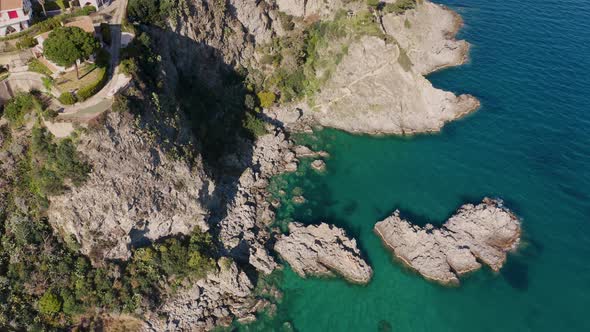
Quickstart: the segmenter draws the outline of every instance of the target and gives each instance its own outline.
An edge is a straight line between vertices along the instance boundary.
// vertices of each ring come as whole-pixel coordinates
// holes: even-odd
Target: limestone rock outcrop
[[[316,99],[316,104],[313,114],[321,125],[356,133],[385,134],[407,134],[438,131],[448,122],[461,117],[477,108],[480,104],[474,97],[467,95],[456,96],[453,93],[434,88],[428,80],[411,68],[404,52],[397,44],[387,43],[378,37],[363,37],[360,41],[350,46],[348,54],[342,61],[333,77],[328,81]]]
[[[365,284],[369,282],[372,276],[372,269],[361,256],[360,251],[357,247],[356,240],[348,237],[343,229],[328,224],[312,225],[306,226],[300,223],[289,223],[289,235],[284,235],[278,238],[274,248],[290,265],[296,273],[303,277],[308,276],[333,276],[337,274],[354,283]]]
[[[460,17],[444,7],[425,1],[416,5],[415,9],[408,10],[401,14],[388,14],[382,17],[381,27],[386,38],[374,36],[365,36],[350,45],[346,54],[314,100],[312,115],[321,125],[356,133],[383,134],[408,134],[439,131],[448,122],[459,118],[477,109],[480,105],[478,100],[470,95],[457,95],[436,88],[423,76],[437,69],[464,63],[467,58],[469,47],[468,42],[455,40],[455,35],[462,23]]]
[[[439,229],[430,224],[420,227],[412,224],[399,216],[399,211],[375,225],[374,230],[388,248],[393,251],[394,255],[426,278],[445,284],[458,284],[460,276],[480,268],[482,263],[488,265],[493,271],[499,271],[507,258],[507,253],[517,247],[519,243],[521,232],[520,222],[514,214],[504,207],[500,200],[486,198],[479,205],[465,204],[449,219]]]
[[[81,252],[96,261],[104,259],[127,259],[130,255],[130,245],[177,234],[189,234],[196,226],[205,232],[208,228],[206,222],[209,212],[203,204],[203,197],[213,190],[212,185],[199,164],[199,159],[192,168],[186,162],[172,159],[156,144],[133,125],[133,117],[128,114],[110,113],[107,117],[104,126],[81,137],[78,148],[92,166],[92,170],[87,181],[81,187],[73,187],[70,192],[52,198],[48,214],[50,223],[64,236],[72,236],[81,244]]]

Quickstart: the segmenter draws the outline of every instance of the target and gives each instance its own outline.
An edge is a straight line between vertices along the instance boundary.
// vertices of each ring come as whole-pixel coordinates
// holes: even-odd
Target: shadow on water
[[[530,280],[529,273],[529,267],[532,261],[538,258],[545,248],[541,243],[530,238],[524,233],[521,243],[517,251],[513,253],[509,253],[508,258],[506,263],[500,271],[501,274],[508,284],[513,288],[520,291],[525,291],[528,289]]]

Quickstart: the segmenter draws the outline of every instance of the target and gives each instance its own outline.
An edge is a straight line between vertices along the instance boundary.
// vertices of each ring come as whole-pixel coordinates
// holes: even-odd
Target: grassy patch
[[[76,71],[74,70],[65,73],[61,75],[55,79],[55,84],[57,88],[61,91],[65,92],[77,90],[81,87],[90,85],[97,81],[101,75],[101,71],[99,67],[93,64],[86,63],[78,67],[79,69],[80,79],[77,78]]]
[[[28,70],[32,72],[36,72],[45,75],[50,76],[54,73],[51,70],[37,59],[33,59],[29,62],[28,66]]]

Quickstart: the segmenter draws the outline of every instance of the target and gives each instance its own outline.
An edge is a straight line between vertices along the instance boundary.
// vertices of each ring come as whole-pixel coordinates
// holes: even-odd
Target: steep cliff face
[[[127,259],[130,255],[130,245],[141,245],[165,237],[180,234],[189,234],[196,226],[205,232],[208,228],[207,221],[209,212],[204,203],[214,188],[210,179],[205,175],[199,157],[190,166],[186,161],[172,159],[154,140],[136,127],[132,116],[128,114],[109,113],[103,127],[83,136],[77,148],[87,158],[93,169],[89,178],[83,186],[73,188],[70,192],[52,198],[48,213],[50,221],[63,236],[73,235],[80,244],[83,253],[98,261],[105,259]]]

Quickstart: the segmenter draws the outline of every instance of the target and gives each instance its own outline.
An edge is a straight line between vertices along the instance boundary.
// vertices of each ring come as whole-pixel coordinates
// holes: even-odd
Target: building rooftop
[[[19,9],[23,7],[23,0],[0,0],[0,11],[4,11],[9,10]]]
[[[64,24],[64,26],[69,27],[78,27],[87,32],[90,33],[94,34],[95,30],[94,25],[92,19],[88,16],[80,16],[82,17],[78,17],[74,20]],[[37,36],[36,38],[41,39],[40,42],[46,40],[51,32],[52,31],[49,31],[44,33]]]

